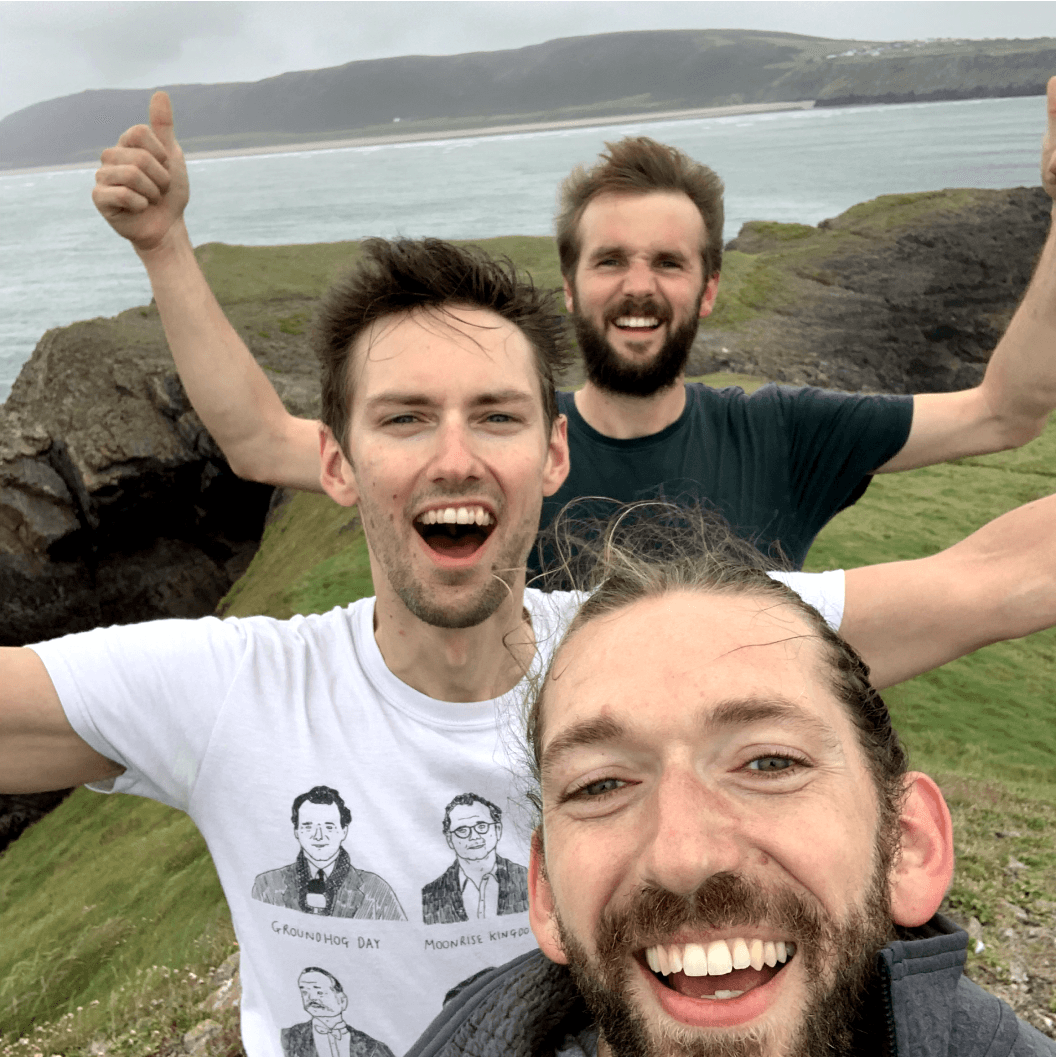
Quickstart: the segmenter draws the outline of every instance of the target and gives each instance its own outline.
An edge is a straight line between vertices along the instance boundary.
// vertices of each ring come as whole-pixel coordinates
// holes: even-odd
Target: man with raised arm
[[[941,791],[927,775],[909,771],[906,754],[860,659],[802,599],[771,579],[698,548],[658,561],[652,548],[608,547],[598,590],[583,604],[534,694],[528,723],[539,810],[529,869],[530,920],[540,948],[470,982],[445,1008],[407,1057],[1036,1057],[1056,1057],[1056,1045],[964,976],[967,934],[937,912],[955,871],[952,822]]]
[[[699,320],[711,312],[718,292],[723,227],[722,183],[712,170],[670,148],[642,138],[619,141],[590,171],[575,170],[566,181],[556,231],[566,298],[584,356],[588,380],[576,394],[559,394],[559,410],[567,416],[572,469],[564,485],[543,504],[543,525],[570,500],[596,495],[620,502],[659,497],[707,502],[764,552],[779,550],[798,568],[821,526],[863,493],[873,472],[891,472],[1022,445],[1040,433],[1056,403],[1056,229],[1050,230],[1033,282],[977,387],[963,392],[902,397],[841,394],[810,388],[768,386],[753,395],[683,383],[684,369]],[[150,125],[135,126],[103,154],[94,196],[98,208],[119,233],[130,239],[147,268],[171,350],[192,402],[237,473],[253,479],[307,489],[319,489],[314,423],[291,416],[217,304],[197,267],[182,216],[188,197],[187,175],[166,95],[157,93],[151,103]],[[1042,148],[1042,182],[1056,196],[1056,82],[1049,83],[1048,129]]]
[[[248,1057],[280,1057],[282,1031],[303,1018],[298,976],[308,964],[333,975],[356,999],[356,1029],[397,1053],[408,1047],[458,982],[533,946],[516,871],[528,861],[527,826],[517,824],[523,786],[516,721],[522,680],[537,673],[581,595],[525,589],[525,560],[535,537],[542,497],[557,489],[569,468],[564,419],[557,413],[554,376],[563,359],[559,325],[545,297],[488,257],[433,240],[391,243],[373,240],[355,271],[326,295],[318,338],[325,424],[318,430],[323,487],[337,503],[359,506],[377,595],[325,614],[279,621],[264,617],[167,621],[102,629],[0,653],[0,791],[27,792],[81,784],[150,797],[188,812],[207,839],[242,948],[243,1034]],[[1055,495],[1005,515],[935,557],[848,572],[781,574],[861,650],[882,686],[916,674],[984,644],[1056,624]],[[501,810],[501,833],[472,811],[460,821],[489,831],[481,847],[497,866],[464,879],[462,902],[477,888],[476,910],[436,920],[424,891],[451,866],[450,847],[436,835],[445,807],[471,800]],[[730,534],[724,546],[765,565],[753,547]],[[303,827],[302,853],[290,864],[290,822]],[[354,817],[354,856],[340,851]]]

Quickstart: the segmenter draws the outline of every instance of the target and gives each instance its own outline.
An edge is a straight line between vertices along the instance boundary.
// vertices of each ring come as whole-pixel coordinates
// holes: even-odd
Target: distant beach
[[[394,133],[375,136],[313,141],[252,148],[248,147],[186,152],[186,160],[239,157],[306,152],[404,143],[425,142],[581,128],[677,120],[685,120],[810,109],[814,108],[814,100],[730,105],[728,106],[583,118],[570,120],[538,122],[419,133]],[[97,168],[98,161],[83,162],[14,169],[0,170],[1,175],[15,175]]]

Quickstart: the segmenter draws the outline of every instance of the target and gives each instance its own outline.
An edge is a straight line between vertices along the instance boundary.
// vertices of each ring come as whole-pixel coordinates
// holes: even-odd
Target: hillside
[[[743,30],[629,31],[559,39],[519,49],[448,56],[411,56],[354,62],[328,69],[293,72],[252,83],[168,86],[179,118],[182,144],[187,151],[240,148],[395,133],[402,135],[523,123],[651,113],[735,104],[811,100],[821,105],[1044,94],[1045,81],[1056,67],[1055,39],[878,43]],[[150,90],[93,90],[32,105],[0,120],[0,169],[94,160],[125,128],[144,119]]]

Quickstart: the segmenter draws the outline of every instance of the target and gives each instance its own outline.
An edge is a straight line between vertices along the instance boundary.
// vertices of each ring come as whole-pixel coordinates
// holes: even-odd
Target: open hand
[[[180,221],[189,198],[189,185],[184,157],[174,134],[171,103],[165,92],[155,92],[151,99],[149,109],[149,125],[135,125],[122,134],[117,145],[103,151],[92,197],[98,210],[117,232],[131,241],[137,250],[148,251],[158,246],[172,227]]]

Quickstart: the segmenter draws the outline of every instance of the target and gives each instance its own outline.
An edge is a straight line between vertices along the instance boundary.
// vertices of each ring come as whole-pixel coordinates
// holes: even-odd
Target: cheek
[[[633,851],[612,832],[604,832],[601,827],[591,827],[593,832],[570,833],[566,831],[547,843],[547,866],[556,904],[560,908],[562,919],[582,938],[591,936],[603,910],[628,894],[633,885]]]

